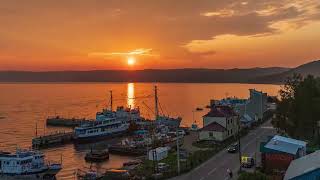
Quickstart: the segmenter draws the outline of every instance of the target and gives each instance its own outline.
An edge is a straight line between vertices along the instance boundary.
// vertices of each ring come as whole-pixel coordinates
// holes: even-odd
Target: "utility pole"
[[[178,127],[176,131],[177,141],[176,139],[177,145],[177,172],[179,176],[180,173],[180,157],[179,142],[179,136]]]
[[[37,121],[36,123],[35,136],[38,137],[37,135],[38,135]]]
[[[158,91],[157,86],[154,87],[155,99],[155,120],[157,120],[159,116],[158,101]]]
[[[111,93],[113,93],[111,89],[110,91],[110,108],[112,112],[113,110],[113,94]]]
[[[194,115],[195,111],[196,110],[192,110],[193,116],[193,123],[195,123],[195,113]]]
[[[241,152],[241,144],[240,137],[241,139],[240,132],[240,118],[238,115],[238,140],[239,154],[239,165],[240,163],[239,171],[242,172],[241,161],[241,155],[242,157]]]

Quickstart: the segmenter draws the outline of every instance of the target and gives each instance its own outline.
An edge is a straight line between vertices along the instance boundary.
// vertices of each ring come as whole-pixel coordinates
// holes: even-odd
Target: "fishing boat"
[[[109,154],[108,150],[92,150],[91,148],[91,151],[87,153],[86,152],[85,160],[91,162],[101,162],[106,160],[109,159]]]
[[[159,107],[158,90],[156,85],[154,89],[155,99],[155,122],[157,126],[161,126],[162,125],[170,127],[168,128],[173,128],[175,129],[179,127],[180,127],[180,122],[181,124],[182,119],[181,117],[173,118],[168,116],[162,115],[160,115],[158,106]]]
[[[61,162],[59,163],[54,163],[46,162],[44,154],[38,151],[25,150],[17,149],[15,153],[4,152],[0,152],[0,180],[26,179],[30,180],[37,179],[47,179],[54,178],[55,176],[62,168]]]
[[[80,127],[76,127],[74,130],[75,135],[74,136],[75,142],[79,142],[94,141],[101,139],[104,139],[108,137],[113,137],[122,134],[126,133],[129,127],[129,123],[120,120],[116,118],[105,118],[101,119],[98,119],[89,123],[82,124]]]
[[[180,122],[181,124],[182,119],[181,117],[173,118],[166,116],[161,116],[159,115],[156,120],[156,124],[159,125],[164,125],[169,127],[175,129],[180,127]]]
[[[143,119],[140,114],[140,109],[138,108],[126,108],[123,106],[118,106],[115,112],[111,109],[107,109],[109,108],[104,109],[100,112],[97,112],[96,115],[96,119],[101,119],[116,118],[120,120],[129,122],[132,121],[139,121],[142,119]]]
[[[141,121],[145,119],[141,117],[139,107],[135,108],[128,107],[126,108],[123,106],[118,106],[114,112],[113,107],[113,98],[112,91],[110,91],[110,106],[104,109],[103,108],[101,112],[97,112],[96,115],[96,119],[98,120],[102,120],[106,119],[115,118],[118,120],[124,121],[128,123],[132,121],[135,122]]]

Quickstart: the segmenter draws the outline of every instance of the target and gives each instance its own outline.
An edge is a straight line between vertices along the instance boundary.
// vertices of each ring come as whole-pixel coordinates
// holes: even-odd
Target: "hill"
[[[297,67],[284,72],[274,74],[270,75],[263,76],[251,79],[250,82],[251,83],[265,83],[270,84],[268,83],[275,84],[282,84],[286,79],[286,78],[291,76],[295,73],[300,74],[303,76],[312,75],[318,77],[320,77],[320,60],[316,60],[309,63],[304,64]]]
[[[240,69],[168,69],[164,70],[154,69],[138,70],[134,71],[118,70],[107,70],[85,71],[59,71],[39,72],[17,71],[0,71],[0,82],[176,82],[181,83],[185,82],[196,83],[246,83],[253,78],[272,75],[288,71],[288,68],[270,67],[272,68],[262,68]]]

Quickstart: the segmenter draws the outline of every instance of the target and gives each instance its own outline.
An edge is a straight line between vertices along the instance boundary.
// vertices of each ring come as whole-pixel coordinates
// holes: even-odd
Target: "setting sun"
[[[134,57],[129,57],[127,60],[127,64],[131,66],[135,64],[136,61]]]

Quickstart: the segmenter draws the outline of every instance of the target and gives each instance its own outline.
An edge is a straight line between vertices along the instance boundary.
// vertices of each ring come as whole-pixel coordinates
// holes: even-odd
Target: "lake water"
[[[182,126],[190,126],[193,121],[193,110],[198,107],[204,107],[209,104],[210,99],[219,99],[234,96],[241,98],[246,98],[250,95],[248,89],[252,88],[266,92],[270,95],[277,95],[280,88],[278,85],[248,84],[202,84],[180,83],[161,83],[155,84],[151,83],[71,83],[49,84],[22,84],[0,84],[0,150],[13,150],[17,147],[27,148],[31,146],[31,140],[35,135],[35,128],[38,123],[38,134],[42,134],[59,130],[72,130],[67,128],[49,127],[45,127],[45,119],[49,116],[53,116],[58,115],[66,117],[77,117],[94,118],[97,111],[99,111],[109,103],[109,91],[112,90],[114,99],[114,107],[122,105],[123,106],[139,107],[143,116],[147,118],[154,118],[154,105],[153,89],[156,84],[159,88],[160,113],[173,116],[179,116],[183,117]],[[79,168],[91,166],[84,161],[85,152],[90,149],[90,145],[77,146],[70,144],[64,146],[43,150],[49,159],[59,160],[62,155],[64,169],[58,175],[58,179],[73,179],[75,170]],[[110,161],[100,164],[94,164],[94,166],[105,168],[116,168],[121,167],[122,163],[132,158],[110,154]],[[202,127],[202,116],[207,110],[195,113],[194,116],[197,123]],[[102,142],[107,144],[110,142]]]

